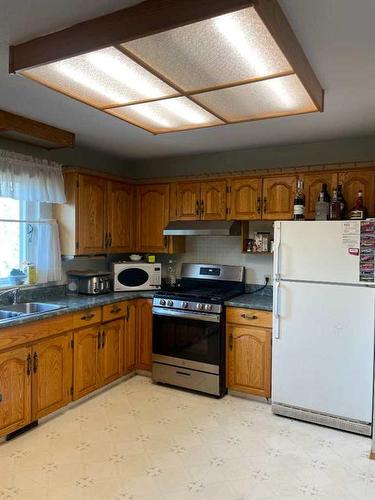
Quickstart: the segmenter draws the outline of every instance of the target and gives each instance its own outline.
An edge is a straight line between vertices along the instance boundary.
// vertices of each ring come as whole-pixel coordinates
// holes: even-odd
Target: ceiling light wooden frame
[[[209,127],[236,122],[227,119],[197,100],[194,95],[295,74],[299,79],[314,105],[316,109],[296,112],[275,113],[262,117],[252,117],[235,121],[242,122],[323,110],[324,104],[324,92],[299,43],[277,1],[276,0],[147,0],[134,6],[78,24],[60,31],[11,47],[9,65],[11,73],[21,73],[29,69],[108,47],[114,47],[176,91],[177,95],[185,97],[218,119],[220,123],[162,130],[154,129],[130,119],[111,114],[111,110],[139,104],[151,103],[176,97],[172,95],[155,98],[141,99],[123,104],[117,104],[105,106],[98,106],[82,101],[89,105],[155,134]],[[166,77],[131,51],[125,48],[121,44],[166,31],[240,10],[253,7],[293,70],[260,77],[241,80],[214,86],[187,91]],[[80,99],[66,91],[27,75],[26,76],[79,101]]]
[[[48,150],[64,148],[73,148],[75,144],[75,134],[52,126],[44,123],[2,110],[0,110],[0,138],[3,132],[18,135],[26,138],[21,139],[6,135],[3,135],[5,139],[41,147]],[[37,143],[39,139],[40,144]]]

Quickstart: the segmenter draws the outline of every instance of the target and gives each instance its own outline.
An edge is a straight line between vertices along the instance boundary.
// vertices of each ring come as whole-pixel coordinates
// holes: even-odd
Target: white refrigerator
[[[361,223],[356,221],[288,221],[275,223],[274,288],[272,360],[272,409],[274,413],[371,436],[372,422],[374,354],[375,293],[374,283],[360,281],[361,231]]]

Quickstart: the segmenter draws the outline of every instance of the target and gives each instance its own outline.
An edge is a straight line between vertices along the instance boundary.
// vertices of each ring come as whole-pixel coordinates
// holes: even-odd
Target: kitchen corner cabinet
[[[271,328],[272,316],[270,312],[252,310],[237,308],[227,308],[227,380],[228,388],[233,390],[267,398],[271,396],[271,341],[272,337]]]
[[[137,299],[137,314],[138,318],[137,327],[137,338],[138,342],[137,357],[137,369],[150,371],[152,367],[152,300],[148,299]]]
[[[226,210],[227,184],[226,180],[216,180],[218,181],[196,182],[184,182],[176,183],[173,192],[176,199],[170,205],[175,207],[175,219],[184,221],[191,220],[226,220]]]
[[[126,183],[109,181],[103,178],[90,175],[86,175],[75,172],[66,172],[64,175],[65,189],[67,201],[65,204],[57,204],[53,206],[54,216],[59,224],[62,255],[81,255],[128,252],[132,250],[133,231],[132,218],[133,197],[132,186]]]
[[[374,169],[354,169],[338,173],[338,184],[342,184],[343,195],[347,205],[347,210],[350,210],[354,206],[358,191],[362,190],[364,198],[364,203],[368,210],[368,217],[375,217],[375,173]]]

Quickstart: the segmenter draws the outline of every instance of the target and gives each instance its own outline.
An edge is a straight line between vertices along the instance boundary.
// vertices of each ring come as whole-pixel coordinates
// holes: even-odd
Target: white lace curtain
[[[31,156],[2,150],[0,150],[0,196],[21,200],[54,203],[65,203],[64,183],[61,166],[57,163],[41,159],[35,158]]]

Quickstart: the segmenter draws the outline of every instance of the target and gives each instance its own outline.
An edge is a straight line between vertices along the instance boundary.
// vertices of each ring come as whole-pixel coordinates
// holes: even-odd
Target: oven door
[[[223,357],[223,343],[224,333],[220,315],[203,313],[197,313],[179,310],[170,310],[158,307],[153,307],[153,361],[176,366],[181,366],[214,374],[218,374]]]

